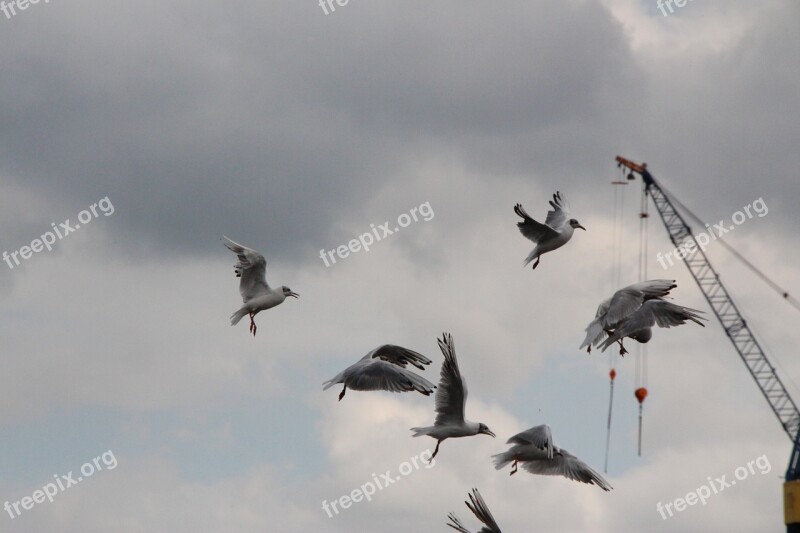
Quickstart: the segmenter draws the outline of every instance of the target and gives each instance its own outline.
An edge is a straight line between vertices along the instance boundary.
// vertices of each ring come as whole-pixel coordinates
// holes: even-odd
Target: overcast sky
[[[798,194],[800,86],[800,4],[792,0],[695,0],[664,17],[655,0],[465,1],[348,2],[328,14],[314,1],[264,2],[52,0],[0,18],[0,251],[14,252],[96,203],[107,209],[20,265],[0,264],[0,504],[17,501],[110,450],[116,462],[14,518],[0,509],[0,530],[13,532],[444,531],[448,511],[477,524],[462,502],[471,488],[478,487],[504,531],[777,531],[783,528],[782,484],[791,444],[682,264],[663,270],[655,256],[673,249],[657,216],[649,218],[648,278],[676,279],[675,302],[708,312],[708,326],[657,330],[648,346],[642,457],[637,457],[636,351],[624,359],[577,350],[598,303],[612,293],[615,155],[646,162],[656,178],[707,222],[715,223],[761,198],[769,213],[743,221],[726,240],[791,292],[800,294]],[[433,396],[350,391],[342,402],[321,384],[379,344],[394,343],[421,352],[435,361],[423,374],[435,383],[442,358],[435,341],[444,330],[452,333],[468,388],[467,417],[487,424],[498,436],[445,440],[433,466],[398,476],[399,466],[437,443],[428,437],[412,438],[409,427],[433,424]],[[795,397],[800,400],[797,313],[714,242],[707,253]],[[490,459],[511,435],[535,425],[549,423],[558,444],[603,471],[610,361],[618,369],[608,475],[612,492],[560,478],[495,472]],[[222,234],[264,253],[271,285],[287,285],[301,296],[257,316],[257,337],[227,319],[242,303]],[[587,229],[532,270],[521,265],[532,246],[516,229],[515,202],[541,221],[556,189],[568,196],[573,214]],[[319,251],[335,248],[427,202],[431,215],[326,268]],[[656,508],[764,456],[770,466],[664,521]],[[621,284],[638,281],[640,181],[625,187]],[[403,480],[329,518],[321,503],[335,501],[388,470]]]

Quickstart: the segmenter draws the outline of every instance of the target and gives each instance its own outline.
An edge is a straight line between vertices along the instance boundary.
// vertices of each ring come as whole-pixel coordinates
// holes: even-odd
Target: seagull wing
[[[604,478],[585,463],[565,450],[561,449],[557,449],[554,457],[550,460],[529,461],[524,463],[522,467],[529,472],[533,474],[544,475],[558,475],[563,476],[569,479],[589,484],[595,484],[606,491],[613,489]]]
[[[445,332],[442,339],[437,341],[445,359],[441,368],[439,384],[435,399],[435,408],[437,415],[434,425],[440,425],[461,424],[465,422],[465,404],[468,391],[464,380],[460,373],[458,365],[452,336]]]
[[[650,280],[630,285],[617,291],[613,296],[606,312],[603,325],[607,328],[613,328],[623,320],[638,310],[646,300],[657,298],[661,298],[669,294],[670,290],[677,286],[674,280]]]
[[[538,222],[531,218],[523,208],[521,204],[516,204],[514,212],[524,220],[516,224],[523,236],[536,243],[543,239],[548,239],[558,237],[558,232],[549,226]]]
[[[476,488],[473,488],[472,494],[469,494],[470,502],[465,502],[468,507],[475,515],[486,527],[482,527],[478,533],[501,533],[500,529],[488,508],[485,502]]]
[[[549,203],[553,209],[548,211],[545,224],[560,233],[568,224],[568,221],[570,217],[570,210],[569,205],[565,197],[561,195],[561,193],[557,191],[557,193],[553,195],[553,199]]]
[[[448,526],[456,530],[460,533],[471,533],[461,522],[458,518],[454,513],[448,513],[448,519],[453,523],[447,523]]]
[[[237,277],[241,277],[240,286],[240,293],[244,302],[246,302],[264,293],[270,292],[270,288],[265,279],[266,261],[263,255],[255,251],[233,241],[227,237],[223,236],[227,242],[223,243],[228,249],[237,255],[238,262],[234,267]]]
[[[546,450],[548,459],[553,458],[553,443],[551,429],[548,425],[544,424],[531,428],[516,435],[507,440],[507,444],[528,445],[532,445],[542,450]]]
[[[699,315],[701,311],[677,305],[667,301],[654,299],[646,301],[639,310],[626,320],[614,333],[623,337],[642,329],[655,326],[666,328],[684,324],[688,319],[704,327],[704,324],[699,320],[707,320]]]
[[[645,301],[640,309],[622,322],[606,340],[601,347],[603,351],[616,341],[644,329],[656,326],[667,328],[684,324],[688,319],[704,327],[705,325],[699,320],[707,320],[698,314],[703,312],[657,299]]]
[[[366,360],[362,359],[352,365],[332,379],[323,383],[325,390],[338,383],[344,383],[349,389],[364,391],[382,390],[392,392],[406,392],[415,390],[427,396],[434,392],[435,386],[425,379],[409,370],[379,359]]]
[[[432,361],[420,353],[395,345],[386,344],[379,347],[369,353],[365,358],[370,358],[379,359],[398,366],[405,368],[408,363],[421,370],[425,369],[424,365],[430,365]]]

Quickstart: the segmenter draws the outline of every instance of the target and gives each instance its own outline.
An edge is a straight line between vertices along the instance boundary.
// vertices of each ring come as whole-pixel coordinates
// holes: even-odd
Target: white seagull
[[[344,398],[347,388],[361,391],[382,390],[396,392],[417,391],[427,396],[433,392],[435,386],[427,380],[405,368],[408,363],[422,370],[426,368],[422,365],[429,365],[432,361],[423,355],[411,350],[395,345],[386,344],[374,349],[359,360],[333,378],[323,383],[325,390],[338,383],[343,383],[344,387],[339,395],[339,402]]]
[[[295,293],[285,286],[281,286],[277,290],[270,287],[265,278],[266,260],[260,253],[239,244],[224,236],[223,237],[227,242],[222,243],[237,256],[239,261],[233,266],[237,277],[241,278],[240,285],[240,293],[245,304],[231,316],[231,325],[236,325],[244,316],[249,315],[250,319],[250,331],[255,337],[257,327],[254,321],[254,316],[259,312],[279,305],[288,297],[298,298],[299,294]]]
[[[595,484],[605,491],[609,491],[613,488],[595,471],[585,463],[565,450],[553,445],[551,430],[547,424],[531,428],[510,438],[506,443],[514,445],[507,451],[493,456],[495,467],[498,471],[508,464],[513,462],[510,476],[517,472],[518,463],[522,463],[522,467],[531,474],[548,475],[559,475],[569,479],[589,484]]]
[[[468,494],[470,501],[465,501],[466,505],[485,526],[480,529],[477,533],[501,533],[500,529],[476,487],[472,489],[472,493]],[[454,513],[449,513],[448,517],[451,523],[446,524],[451,528],[455,529],[461,533],[471,533],[470,530],[466,529]]]
[[[516,224],[523,235],[537,245],[524,260],[524,267],[536,258],[533,268],[534,270],[538,265],[542,254],[552,251],[564,245],[572,238],[575,228],[586,230],[575,218],[569,218],[570,211],[568,201],[558,192],[553,195],[553,200],[549,202],[553,209],[547,213],[546,219],[544,224],[538,222],[528,215],[520,203],[515,205],[514,212],[524,220]]]
[[[435,398],[435,408],[437,416],[433,426],[411,428],[414,433],[414,437],[426,435],[437,439],[437,444],[429,462],[436,456],[441,442],[446,439],[486,434],[495,438],[495,434],[484,424],[465,420],[465,404],[467,396],[467,390],[466,383],[459,370],[453,341],[450,334],[444,332],[442,340],[436,339],[445,359],[441,368],[439,385]]]
[[[629,337],[641,343],[646,343],[652,338],[652,327],[657,326],[666,328],[684,324],[688,319],[704,327],[700,320],[707,320],[699,315],[700,311],[680,306],[663,300],[676,285],[674,280],[650,280],[630,285],[619,290],[610,298],[602,302],[597,309],[596,318],[585,328],[586,336],[580,348],[587,347],[587,351],[591,353],[591,345],[598,346],[604,352],[612,343],[619,343],[621,356],[628,352],[623,345],[623,338]]]

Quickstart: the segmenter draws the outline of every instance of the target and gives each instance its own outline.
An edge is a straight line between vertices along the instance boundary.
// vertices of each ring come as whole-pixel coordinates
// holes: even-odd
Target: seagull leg
[[[255,337],[256,333],[257,327],[254,321],[254,313],[250,312],[252,313],[249,313],[250,321],[250,331]]]
[[[433,453],[428,461],[429,465],[438,452],[441,441],[439,440],[437,440],[437,444]]]
[[[339,398],[339,401],[341,401],[345,395],[346,391],[346,384],[345,384],[338,398]]]
[[[518,469],[518,462],[519,461],[515,460],[512,465],[512,470],[510,473],[510,475],[512,475],[516,473]]]
[[[536,269],[540,261],[540,256],[537,256],[536,262],[533,264],[532,269]]]
[[[620,347],[620,355],[624,357],[625,354],[629,352],[624,348],[624,347],[622,339],[621,339],[617,341],[619,343]]]

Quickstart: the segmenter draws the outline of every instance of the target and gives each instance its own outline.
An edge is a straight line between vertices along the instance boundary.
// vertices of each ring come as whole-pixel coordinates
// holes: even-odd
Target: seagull
[[[552,435],[550,427],[546,424],[533,427],[510,438],[506,443],[514,445],[507,451],[493,456],[495,468],[499,470],[513,461],[511,475],[517,472],[518,463],[522,463],[522,467],[531,474],[548,475],[560,475],[569,479],[589,484],[595,484],[605,491],[609,491],[613,488],[595,471],[585,463],[565,450],[553,445]]]
[[[480,529],[477,533],[501,533],[500,529],[476,487],[472,489],[472,493],[468,493],[470,501],[465,501],[466,505],[485,526]],[[455,529],[461,533],[471,533],[470,530],[466,529],[454,513],[449,513],[448,517],[451,523],[446,524],[451,528]]]
[[[381,390],[396,392],[418,391],[426,396],[431,394],[435,386],[425,379],[405,368],[408,363],[424,371],[424,365],[429,365],[432,361],[421,354],[396,345],[385,344],[376,348],[333,378],[323,383],[325,390],[338,383],[343,383],[344,387],[339,395],[339,402],[344,398],[347,388],[360,391]]]
[[[433,426],[410,428],[415,432],[413,437],[427,435],[438,440],[433,454],[428,461],[430,463],[438,452],[439,446],[444,439],[471,436],[479,434],[487,434],[495,438],[495,434],[484,424],[465,420],[465,404],[468,391],[465,382],[459,370],[452,335],[444,333],[442,339],[437,341],[445,360],[441,368],[439,385],[435,398],[435,408],[437,416]]]
[[[586,336],[580,348],[587,347],[587,352],[591,352],[591,345],[599,346],[602,352],[615,342],[620,345],[620,355],[627,353],[623,344],[623,338],[629,337],[641,343],[647,343],[652,337],[652,326],[667,327],[681,325],[690,320],[704,327],[700,320],[707,320],[699,315],[700,311],[677,305],[663,300],[675,286],[675,280],[650,280],[630,285],[617,291],[612,298],[605,300],[597,307],[596,318],[585,328]]]
[[[524,220],[516,224],[523,235],[537,245],[525,259],[523,265],[527,266],[532,260],[537,259],[532,268],[534,269],[538,266],[541,255],[559,248],[565,244],[572,238],[575,228],[586,230],[575,218],[569,218],[569,208],[568,201],[558,192],[553,195],[553,200],[549,202],[553,209],[548,213],[544,224],[539,223],[529,216],[519,202],[514,209],[515,213]]]
[[[222,243],[237,256],[239,261],[234,266],[236,277],[241,278],[240,285],[240,293],[245,304],[231,316],[231,325],[236,325],[247,314],[250,318],[250,331],[255,337],[257,328],[253,317],[259,312],[279,305],[288,297],[298,298],[299,294],[295,293],[285,286],[281,286],[276,290],[271,288],[265,280],[266,261],[262,254],[243,246],[224,236],[223,237],[227,242]]]

